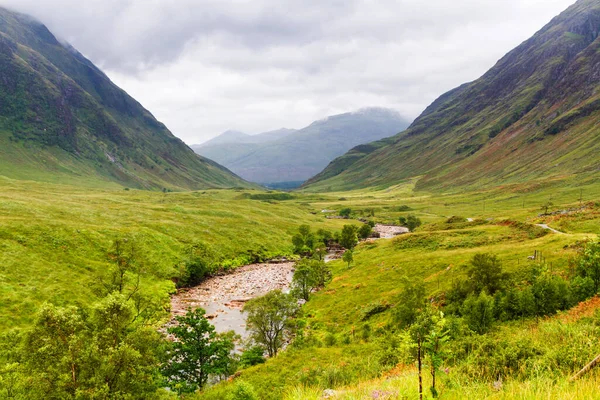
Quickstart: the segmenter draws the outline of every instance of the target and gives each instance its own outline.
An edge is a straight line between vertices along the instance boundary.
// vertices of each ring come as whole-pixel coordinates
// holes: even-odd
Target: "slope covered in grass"
[[[528,40],[509,53],[482,77],[441,96],[405,131],[392,138],[358,147],[334,161],[320,174],[308,181],[305,189],[313,191],[335,191],[371,187],[389,187],[411,178],[419,178],[417,188],[442,191],[468,187],[473,188],[522,183],[536,179],[555,178],[576,174],[597,174],[599,147],[600,101],[598,96],[600,55],[600,4],[594,0],[579,0]]]
[[[150,189],[194,189],[212,187],[250,186],[218,164],[197,155],[136,101],[110,81],[106,75],[73,48],[58,41],[45,26],[29,17],[0,8],[0,68],[2,75],[0,82],[0,174],[13,178],[108,187],[118,185]]]
[[[280,202],[269,200],[269,193],[262,193],[264,201],[249,198],[254,192],[217,190],[183,193],[158,193],[130,190],[92,190],[68,186],[0,179],[0,328],[23,325],[31,321],[42,302],[49,301],[60,305],[78,303],[87,304],[95,298],[91,284],[113,265],[107,255],[116,239],[127,238],[135,243],[140,263],[144,268],[147,287],[156,287],[156,298],[165,300],[168,292],[174,289],[173,279],[180,275],[181,264],[192,245],[203,244],[213,249],[221,266],[237,266],[251,261],[251,253],[266,258],[279,255],[289,255],[292,250],[290,239],[300,223],[332,228],[340,226],[340,221],[328,221],[311,214],[309,209],[294,202]]]

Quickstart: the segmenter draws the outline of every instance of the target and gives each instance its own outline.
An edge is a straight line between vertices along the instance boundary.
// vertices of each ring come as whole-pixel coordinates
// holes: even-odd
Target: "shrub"
[[[259,398],[255,391],[254,387],[250,383],[243,381],[239,381],[235,383],[233,388],[227,397],[227,400],[258,400]]]

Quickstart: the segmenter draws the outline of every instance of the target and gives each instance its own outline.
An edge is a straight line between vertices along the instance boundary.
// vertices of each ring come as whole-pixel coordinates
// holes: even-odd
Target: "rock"
[[[335,396],[337,392],[331,389],[327,389],[325,390],[324,390],[322,395],[321,398],[324,399],[329,399]]]

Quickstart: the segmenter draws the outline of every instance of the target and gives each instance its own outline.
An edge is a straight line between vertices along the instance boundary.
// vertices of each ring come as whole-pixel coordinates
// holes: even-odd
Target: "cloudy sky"
[[[37,17],[58,36],[68,41],[100,67],[120,86],[130,93],[188,144],[200,143],[228,129],[257,133],[282,127],[299,128],[326,116],[372,106],[391,107],[412,120],[438,96],[462,83],[478,78],[508,51],[529,37],[575,0],[375,0],[0,0],[0,4]]]

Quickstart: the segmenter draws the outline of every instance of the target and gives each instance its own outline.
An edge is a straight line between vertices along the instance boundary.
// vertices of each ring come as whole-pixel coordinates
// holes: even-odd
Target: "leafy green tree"
[[[372,229],[370,225],[368,224],[364,224],[359,228],[358,232],[358,236],[362,239],[366,239],[370,237],[372,232]]]
[[[541,209],[544,213],[544,215],[547,215],[549,211],[554,205],[552,201],[548,201],[542,205],[541,208]]]
[[[310,225],[301,225],[298,230],[298,233],[292,237],[292,241],[294,248],[294,253],[299,254],[308,254],[312,253],[313,249],[315,248],[316,240],[314,235],[311,231]]]
[[[592,297],[596,293],[595,289],[595,285],[593,279],[589,277],[576,276],[572,279],[571,284],[571,288],[573,297],[575,301],[580,302],[584,301]]]
[[[323,229],[319,229],[317,232],[316,236],[320,247],[326,248],[329,246],[329,242],[333,239],[333,235],[331,231]]]
[[[292,280],[292,293],[298,297],[308,301],[311,293],[313,290],[324,287],[331,279],[331,269],[324,261],[312,259],[303,259],[296,264],[295,271]]]
[[[291,320],[298,310],[297,300],[294,297],[277,290],[271,292],[264,296],[250,300],[244,307],[243,311],[247,314],[247,326],[255,343],[265,347],[267,354],[271,357],[275,356],[290,335],[293,327]]]
[[[353,250],[357,243],[358,243],[357,228],[355,225],[344,225],[341,233],[339,242],[342,247],[349,250]]]
[[[135,324],[135,308],[121,294],[112,294],[87,311],[73,307],[62,308],[47,304],[42,307],[32,328],[24,334],[20,350],[21,379],[26,383],[25,399],[73,399],[77,398],[108,399],[153,399],[159,396],[160,381],[157,367],[164,353],[164,341],[155,329]]]
[[[174,336],[176,340],[172,344],[169,353],[169,360],[163,365],[163,373],[170,388],[180,393],[190,393],[204,387],[211,376],[225,376],[231,373],[233,360],[231,355],[234,348],[234,342],[231,335],[221,335],[217,334],[214,327],[209,322],[205,316],[205,310],[199,308],[195,310],[190,310],[183,316],[176,317],[178,325],[168,328],[168,333]]]
[[[469,280],[468,280],[471,292],[479,294],[483,289],[491,296],[504,287],[509,277],[503,270],[501,262],[494,254],[487,254],[479,253],[481,254],[476,254],[470,262],[470,267],[467,273]]]
[[[305,259],[296,264],[296,265],[291,284],[291,292],[297,297],[308,301],[311,293],[317,286],[316,277],[308,260]]]
[[[402,216],[399,219],[400,225],[401,225],[407,228],[411,232],[412,232],[417,228],[422,225],[422,221],[416,216],[412,214],[407,215],[406,217]]]
[[[425,287],[421,281],[413,281],[406,276],[401,279],[404,287],[398,299],[397,305],[394,310],[394,314],[395,320],[399,323],[401,327],[407,327],[415,323],[420,311],[426,306]]]
[[[461,311],[469,328],[479,334],[482,334],[488,331],[493,322],[494,312],[494,299],[483,291],[478,296],[473,294],[468,297],[462,306]]]
[[[266,361],[264,357],[264,349],[259,346],[253,346],[243,351],[240,357],[239,363],[240,367],[245,368],[256,365],[264,363]]]
[[[579,261],[577,271],[579,276],[583,278],[589,277],[594,283],[594,293],[597,293],[600,287],[600,240],[595,242],[589,242],[585,247]]]
[[[352,211],[350,208],[344,208],[339,211],[339,216],[346,218],[347,218],[351,215]]]
[[[254,388],[250,383],[243,381],[237,381],[233,387],[230,393],[227,397],[227,400],[258,400],[259,398]]]
[[[443,313],[432,309],[425,312],[430,315],[431,321],[429,325],[429,332],[426,334],[423,346],[425,353],[428,357],[430,362],[430,373],[432,377],[432,385],[430,389],[433,397],[438,397],[438,393],[436,387],[436,376],[442,365],[445,356],[444,347],[449,340],[450,339],[448,325]]]
[[[344,251],[343,258],[342,256],[343,261],[347,263],[348,267],[349,269],[353,261],[354,260],[353,255],[353,251],[349,250],[348,249],[345,253]]]
[[[431,309],[428,307],[420,310],[417,314],[415,319],[409,328],[409,333],[416,350],[415,358],[417,362],[418,368],[419,396],[420,400],[423,400],[423,380],[422,375],[423,365],[423,361],[425,354],[424,343],[427,337],[430,333],[433,325],[432,314]]]

